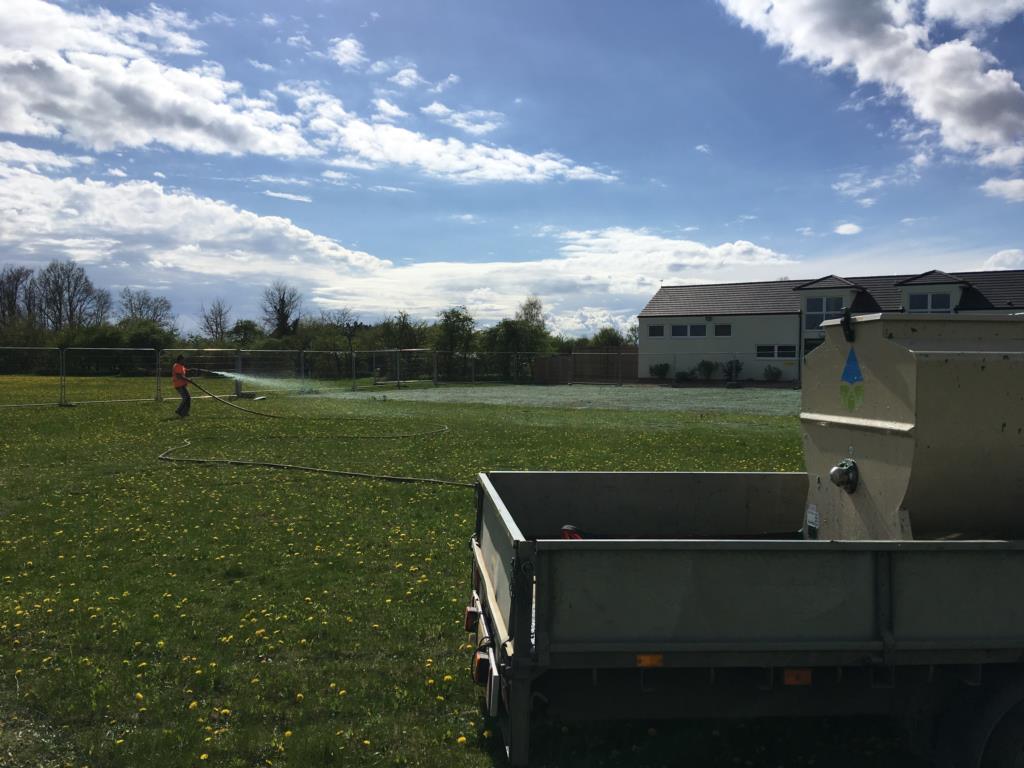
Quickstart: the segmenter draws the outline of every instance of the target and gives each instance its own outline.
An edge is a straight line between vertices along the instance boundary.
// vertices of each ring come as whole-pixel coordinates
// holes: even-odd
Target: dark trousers
[[[181,402],[175,412],[181,417],[187,417],[189,414],[191,402],[190,394],[186,386],[183,386],[176,389],[181,399]]]

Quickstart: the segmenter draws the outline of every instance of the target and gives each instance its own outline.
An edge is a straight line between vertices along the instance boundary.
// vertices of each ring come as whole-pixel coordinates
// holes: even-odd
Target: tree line
[[[221,347],[256,349],[284,349],[355,350],[428,348],[463,354],[505,352],[549,354],[583,349],[614,348],[637,344],[636,324],[626,334],[609,325],[590,337],[568,337],[552,333],[545,322],[542,302],[535,296],[526,297],[513,316],[483,329],[465,306],[454,306],[440,312],[433,322],[415,319],[403,310],[374,323],[366,323],[350,308],[326,309],[315,313],[305,312],[305,300],[298,288],[278,279],[262,291],[259,319],[235,317],[229,304],[221,297],[201,307],[198,330],[185,335],[179,330],[170,300],[145,289],[123,288],[115,299],[109,291],[95,286],[83,266],[71,260],[55,260],[39,270],[10,265],[0,268],[0,346],[53,346],[171,348]]]

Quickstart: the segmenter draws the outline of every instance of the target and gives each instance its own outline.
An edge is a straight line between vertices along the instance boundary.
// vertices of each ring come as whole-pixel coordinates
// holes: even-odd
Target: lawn
[[[653,470],[790,470],[802,467],[798,422],[792,415],[773,415],[775,395],[749,392],[750,409],[634,410],[346,397],[274,397],[248,406],[293,418],[265,420],[199,399],[187,421],[172,418],[173,402],[0,409],[0,765],[104,766],[480,766],[501,764],[499,741],[478,708],[462,625],[474,515],[472,490],[453,486],[403,485],[267,469],[167,463],[155,459],[167,447],[193,442],[180,456],[247,458],[367,472],[472,481],[476,472],[491,469]],[[858,765],[892,751],[892,738],[874,722],[855,721],[810,728],[802,724],[626,724],[609,727],[549,724],[537,740],[537,764],[573,765],[780,764]],[[907,765],[906,756],[891,755],[891,765]]]

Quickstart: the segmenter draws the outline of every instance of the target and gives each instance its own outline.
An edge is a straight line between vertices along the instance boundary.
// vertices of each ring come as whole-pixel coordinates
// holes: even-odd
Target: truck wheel
[[[982,762],[982,768],[1024,768],[1024,702],[1017,705],[1004,715],[995,728],[986,745]]]

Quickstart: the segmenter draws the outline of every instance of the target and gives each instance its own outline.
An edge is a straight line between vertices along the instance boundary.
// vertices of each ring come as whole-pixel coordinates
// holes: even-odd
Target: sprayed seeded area
[[[483,469],[650,470],[799,470],[800,441],[795,417],[722,412],[581,410],[395,400],[273,396],[250,406],[295,419],[279,420],[247,416],[210,400],[197,400],[187,421],[173,419],[174,402],[6,410],[0,440],[0,762],[4,765],[483,766],[501,764],[494,724],[482,717],[467,672],[469,653],[461,626],[469,569],[467,546],[474,519],[472,491],[451,487],[398,485],[271,470],[156,462],[156,454],[189,438],[195,444],[180,455],[246,458],[383,473],[469,480]],[[890,733],[874,721],[814,724],[629,723],[607,727],[541,722],[536,752],[537,764],[638,766],[679,764],[681,755],[698,765],[909,765]],[[440,426],[450,427],[439,436],[395,437]]]

